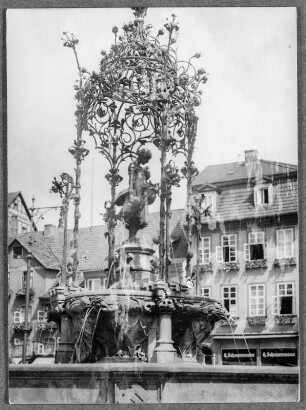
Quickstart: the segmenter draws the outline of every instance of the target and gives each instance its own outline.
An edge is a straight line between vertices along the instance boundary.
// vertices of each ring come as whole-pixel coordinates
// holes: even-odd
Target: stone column
[[[177,357],[177,350],[173,347],[172,332],[172,312],[174,311],[175,307],[172,299],[167,297],[157,302],[157,306],[159,311],[159,338],[157,342],[157,346],[154,350],[155,360],[158,363],[171,363],[176,361]]]
[[[60,323],[60,341],[59,346],[56,352],[55,359],[55,363],[70,363],[72,356],[74,347],[73,332],[73,327],[72,322],[70,318],[65,312],[64,306],[65,302],[66,293],[66,288],[60,286],[55,288],[50,291],[51,313],[54,315],[58,315]]]
[[[71,319],[64,313],[61,317],[61,337],[58,349],[57,348],[55,359],[55,363],[69,363],[72,361],[72,357],[74,349],[73,330],[73,325]]]

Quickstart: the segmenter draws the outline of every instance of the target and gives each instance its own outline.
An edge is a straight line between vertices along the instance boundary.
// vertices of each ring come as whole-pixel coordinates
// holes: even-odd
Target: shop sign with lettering
[[[295,348],[284,348],[280,349],[274,348],[270,348],[272,349],[261,349],[261,359],[262,363],[269,364],[275,364],[287,366],[297,366],[297,349]]]
[[[256,362],[256,349],[228,349],[224,349],[226,350],[222,350],[222,361],[225,362],[248,362],[253,361],[251,362]]]

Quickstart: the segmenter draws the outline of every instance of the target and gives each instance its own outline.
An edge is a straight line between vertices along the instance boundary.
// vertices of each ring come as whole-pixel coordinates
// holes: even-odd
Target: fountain
[[[111,200],[107,202],[105,219],[108,227],[109,261],[107,290],[98,292],[80,292],[76,286],[70,292],[60,287],[51,291],[51,315],[61,326],[61,341],[55,362],[66,363],[141,361],[167,363],[182,360],[196,361],[197,355],[201,353],[201,344],[209,334],[217,321],[228,317],[228,313],[217,301],[191,295],[189,287],[183,283],[169,281],[170,250],[169,245],[169,220],[171,216],[172,187],[179,186],[181,176],[172,159],[167,161],[168,155],[172,158],[183,156],[186,162],[181,174],[187,179],[187,229],[188,248],[186,264],[186,277],[191,276],[192,240],[191,235],[192,223],[191,182],[198,172],[192,160],[195,140],[197,119],[194,108],[200,104],[200,84],[207,82],[204,68],[196,70],[190,60],[201,57],[198,53],[185,62],[179,62],[172,46],[176,40],[176,34],[179,29],[175,15],[163,26],[169,37],[164,45],[160,39],[164,34],[164,30],[160,30],[155,38],[149,36],[151,25],[144,26],[145,8],[134,8],[135,21],[123,26],[124,35],[117,38],[118,28],[114,26],[115,42],[108,54],[103,50],[99,73],[89,74],[84,68],[80,69],[80,81],[77,89],[78,109],[77,114],[78,130],[87,131],[95,139],[96,147],[109,162],[111,168],[107,178],[111,186]],[[159,257],[155,257],[155,249],[137,238],[137,232],[148,225],[148,207],[160,196],[160,214]],[[152,148],[160,152],[161,176],[159,185],[152,183],[148,164],[152,156]],[[116,188],[123,179],[119,173],[122,162],[129,160],[128,173],[128,187],[117,194]],[[115,244],[115,231],[118,220],[123,222],[129,233],[128,240]],[[67,41],[63,44],[72,48],[76,55],[77,40],[66,33]],[[84,146],[80,137],[79,145]]]
[[[205,69],[195,69],[192,60],[201,57],[198,52],[186,62],[179,62],[173,46],[178,28],[174,14],[154,38],[149,35],[151,27],[144,25],[145,8],[135,8],[135,21],[123,25],[124,36],[118,36],[118,28],[114,27],[115,42],[109,53],[102,51],[99,73],[90,73],[80,66],[76,51],[77,39],[66,34],[64,45],[74,50],[79,72],[79,81],[76,87],[77,111],[77,137],[70,151],[76,160],[75,191],[73,195],[75,206],[75,218],[73,264],[73,284],[67,287],[64,268],[59,286],[50,291],[51,308],[48,319],[57,323],[61,334],[54,365],[10,365],[10,403],[54,404],[149,403],[175,403],[261,401],[263,396],[272,401],[295,399],[297,392],[297,370],[287,370],[239,367],[203,366],[200,359],[203,343],[219,320],[229,320],[229,313],[218,301],[198,295],[199,280],[196,268],[195,291],[191,291],[193,248],[192,231],[199,235],[202,215],[209,215],[209,209],[202,209],[203,198],[192,199],[191,184],[198,171],[192,160],[198,120],[194,110],[201,102],[200,84],[207,82]],[[89,151],[84,147],[83,130],[93,137],[97,148],[111,168],[106,176],[111,188],[111,199],[105,203],[108,245],[108,281],[106,290],[91,291],[77,287],[78,267],[78,229],[80,194],[80,164]],[[169,227],[173,186],[179,186],[181,178],[185,178],[187,187],[186,236],[188,247],[184,268],[185,280],[170,281],[171,249]],[[158,255],[152,246],[139,238],[136,234],[148,225],[148,206],[154,203],[160,197],[160,213],[159,236],[153,240],[159,244]],[[160,183],[152,183],[148,164],[155,151],[160,155]],[[127,188],[117,194],[117,188],[123,179],[120,173],[124,161],[129,161]],[[118,221],[125,225],[129,234],[127,239],[120,242],[115,240]],[[173,160],[178,156],[185,160],[180,174]],[[163,44],[161,39],[165,33],[169,34]]]

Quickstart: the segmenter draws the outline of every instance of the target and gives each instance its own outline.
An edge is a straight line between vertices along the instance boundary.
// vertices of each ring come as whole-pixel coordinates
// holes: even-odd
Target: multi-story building
[[[298,266],[298,219],[297,166],[259,159],[256,150],[245,151],[245,161],[209,166],[196,177],[193,184],[193,193],[197,199],[205,194],[204,207],[210,206],[211,215],[202,217],[201,235],[197,254],[194,259],[194,270],[198,272],[198,279],[202,295],[221,300],[235,321],[219,323],[205,343],[204,350],[207,355],[207,364],[213,360],[216,364],[286,365],[295,367],[298,363],[298,291],[299,287]],[[196,257],[200,263],[196,269]]]

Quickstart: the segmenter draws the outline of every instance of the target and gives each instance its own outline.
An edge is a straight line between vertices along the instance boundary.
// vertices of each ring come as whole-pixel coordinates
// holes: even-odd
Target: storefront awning
[[[39,357],[35,359],[32,363],[33,364],[54,364],[55,360],[55,358],[53,357]]]

